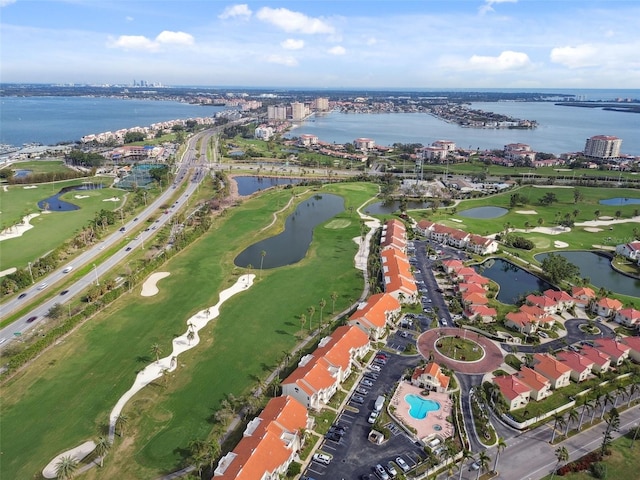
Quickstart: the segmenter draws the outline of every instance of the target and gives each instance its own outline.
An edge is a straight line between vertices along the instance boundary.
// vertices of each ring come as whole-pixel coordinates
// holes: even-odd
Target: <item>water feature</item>
[[[364,212],[371,215],[380,215],[391,214],[399,210],[400,206],[400,201],[391,201],[389,202],[376,202],[368,205],[364,208]],[[425,209],[430,207],[430,203],[428,202],[409,201],[406,208],[409,210]]]
[[[47,205],[47,209],[52,212],[58,212],[78,210],[80,207],[74,204],[61,200],[60,196],[72,190],[90,190],[103,188],[103,184],[95,184],[76,185],[62,188],[59,192],[54,195],[44,199],[38,202],[38,207],[41,209],[45,209],[45,202]]]
[[[439,410],[441,407],[439,403],[435,401],[428,399],[424,399],[417,395],[413,394],[410,394],[405,397],[405,401],[409,404],[410,407],[409,414],[412,418],[420,420],[426,418],[428,412],[435,411]]]
[[[238,176],[234,177],[238,187],[238,193],[243,196],[252,194],[258,191],[281,185],[292,185],[300,183],[302,180],[298,178],[276,177],[254,176]]]
[[[599,200],[599,204],[610,206],[617,206],[636,205],[636,204],[640,205],[640,198],[634,198],[616,197],[614,198]]]
[[[591,283],[598,288],[604,288],[616,293],[638,297],[640,297],[640,280],[629,277],[618,272],[611,267],[610,258],[598,252],[586,251],[562,251],[553,253],[562,256],[579,268],[581,277],[585,278],[589,278]],[[536,260],[542,262],[548,255],[547,253],[535,255]]]
[[[313,230],[317,225],[326,221],[344,210],[344,199],[340,196],[329,194],[319,194],[311,197],[299,204],[294,212],[286,219],[284,231],[276,236],[265,239],[248,247],[235,258],[234,264],[242,268],[251,265],[255,268],[269,269],[296,263],[305,257],[313,237]],[[262,257],[262,252],[266,253]]]
[[[500,207],[490,206],[483,206],[469,209],[459,212],[458,215],[463,217],[479,219],[486,219],[497,218],[502,216],[508,213],[508,209]]]
[[[30,170],[23,169],[19,169],[14,171],[14,177],[18,178],[22,178],[27,176],[31,174],[33,172]]]
[[[519,298],[533,292],[542,292],[547,289],[554,288],[551,284],[516,265],[508,261],[497,258],[492,258],[474,267],[478,273],[496,282],[501,287],[496,298],[501,302],[507,304],[515,304]]]

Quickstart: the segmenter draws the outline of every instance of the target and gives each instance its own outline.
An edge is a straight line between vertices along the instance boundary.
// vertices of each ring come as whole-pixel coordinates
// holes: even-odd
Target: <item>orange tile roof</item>
[[[468,275],[463,275],[463,283],[472,283],[480,285],[485,285],[490,283],[490,280],[487,278],[478,274],[472,274]]]
[[[571,369],[566,365],[560,362],[548,354],[534,353],[534,370],[541,373],[548,378],[556,380],[563,376],[565,373],[570,373]]]
[[[271,399],[261,414],[252,422],[255,428],[252,432],[249,425],[243,437],[233,451],[233,455],[224,458],[232,458],[223,473],[213,477],[220,480],[252,480],[261,479],[265,473],[272,473],[287,462],[295,453],[289,445],[291,438],[307,425],[308,416],[306,408],[292,397],[288,396],[283,396]]]
[[[344,371],[350,367],[353,351],[359,349],[368,344],[369,340],[367,334],[355,326],[345,325],[337,328],[327,341],[316,349],[313,354],[315,358],[325,358],[332,366],[338,366]]]
[[[602,367],[610,361],[609,357],[599,350],[593,347],[589,346],[583,346],[581,350],[581,355],[600,367]]]
[[[484,305],[488,304],[488,300],[485,294],[479,293],[473,292],[475,293],[464,293],[462,296],[462,300],[464,303],[476,305]]]
[[[519,311],[517,312],[508,312],[505,318],[518,326],[523,327],[527,324],[536,322],[536,319],[532,316],[524,312]]]
[[[615,340],[611,338],[602,338],[594,340],[595,347],[607,355],[612,356],[617,358],[629,352],[630,348],[629,346]]]
[[[476,315],[496,317],[497,315],[497,309],[483,305],[469,305],[466,310],[472,315],[470,316]]]
[[[475,293],[486,293],[486,290],[481,286],[474,283],[461,283],[457,285],[460,292]]]
[[[513,375],[509,375],[507,376],[496,377],[492,380],[499,388],[502,395],[510,401],[511,401],[521,395],[529,394],[531,390],[529,386],[521,382]]]
[[[570,367],[574,371],[580,373],[587,369],[591,370],[594,362],[586,357],[576,352],[570,351],[559,351],[557,355],[558,360]]]
[[[640,352],[640,337],[639,337],[633,336],[635,337],[626,337],[622,339],[622,342],[635,352]]]
[[[549,289],[545,291],[544,290],[543,295],[548,297],[557,302],[573,302],[574,298],[564,291],[558,290]]]
[[[386,293],[381,293],[370,296],[364,307],[357,310],[351,315],[350,320],[365,319],[371,324],[376,327],[381,328],[385,327],[388,313],[400,310],[401,306],[397,299],[391,295]]]
[[[537,391],[541,391],[546,387],[550,387],[550,383],[548,379],[542,375],[529,368],[523,365],[520,370],[516,375],[519,380],[533,389]]]
[[[574,297],[585,296],[589,298],[594,298],[596,297],[595,293],[592,288],[586,287],[579,287],[576,286],[572,287],[572,296]]]
[[[412,376],[413,379],[416,379],[425,374],[437,379],[440,384],[445,390],[448,386],[451,378],[443,374],[441,368],[436,362],[431,362],[426,365],[422,367],[416,367]]]
[[[602,307],[603,308],[607,308],[613,310],[617,310],[622,309],[623,305],[620,301],[616,299],[612,299],[607,297],[604,297],[598,301],[598,306]]]
[[[526,313],[535,317],[541,317],[547,314],[546,313],[542,308],[534,305],[527,305],[525,304],[520,307],[519,311]]]
[[[542,296],[530,294],[526,297],[526,301],[538,306],[542,308],[549,307],[553,307],[557,305],[556,301],[546,296]]]

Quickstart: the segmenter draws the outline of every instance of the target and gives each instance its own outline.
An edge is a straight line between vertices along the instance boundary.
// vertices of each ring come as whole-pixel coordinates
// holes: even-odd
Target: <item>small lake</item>
[[[500,207],[490,206],[485,206],[483,207],[478,207],[458,212],[458,215],[463,217],[479,219],[486,219],[497,218],[502,216],[508,213],[508,209]]]
[[[554,288],[551,284],[516,265],[503,259],[496,258],[487,260],[481,264],[474,266],[475,270],[480,274],[496,282],[501,287],[496,298],[501,302],[507,304],[514,304],[522,297],[534,292],[542,292],[550,288]]]
[[[14,171],[14,177],[18,178],[22,178],[27,176],[31,174],[33,172],[30,170],[23,169],[19,169]]]
[[[241,267],[247,267],[250,263],[254,269],[259,269],[261,264],[263,269],[275,268],[296,263],[304,258],[312,241],[314,227],[328,220],[344,210],[344,199],[340,196],[329,194],[323,194],[313,196],[299,204],[294,212],[286,219],[284,231],[276,236],[265,239],[248,247],[235,258],[234,265]],[[260,255],[264,250],[265,256]]]
[[[614,198],[599,200],[599,204],[610,206],[617,206],[636,205],[640,205],[640,198],[634,198],[616,197]]]
[[[303,181],[299,178],[276,177],[256,176],[237,176],[233,178],[236,182],[238,186],[238,193],[242,196],[250,195],[256,192],[280,185],[294,185]]]
[[[78,210],[80,207],[76,205],[60,199],[60,196],[72,190],[90,190],[103,188],[103,184],[92,184],[88,185],[78,185],[65,187],[54,195],[38,202],[38,206],[40,209],[44,209],[45,202],[48,206],[48,210],[52,212],[58,212]]]
[[[640,281],[619,273],[611,267],[610,259],[604,255],[589,251],[559,251],[554,253],[562,256],[580,269],[580,276],[584,278],[589,278],[591,283],[598,288],[604,288],[616,293],[637,297],[640,297]],[[534,256],[537,261],[542,262],[549,254],[539,254]]]
[[[400,207],[400,201],[392,201],[390,202],[376,202],[366,206],[364,209],[364,212],[371,215],[382,215],[391,214],[398,211]],[[410,210],[422,209],[426,209],[430,207],[430,203],[426,202],[409,201],[407,204],[407,209]]]

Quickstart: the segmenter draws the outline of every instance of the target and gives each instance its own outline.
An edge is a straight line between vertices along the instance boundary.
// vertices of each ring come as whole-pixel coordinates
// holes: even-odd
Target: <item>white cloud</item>
[[[328,54],[329,53],[333,55],[344,55],[346,54],[346,50],[344,47],[340,46],[335,46],[328,50]]]
[[[169,46],[173,45],[184,46],[190,46],[194,44],[194,37],[188,33],[182,32],[163,31],[153,40],[143,36],[135,36],[123,35],[116,38],[110,37],[107,42],[107,46],[111,48],[117,48],[129,51],[132,50],[155,52],[160,50],[162,46]]]
[[[309,17],[300,12],[296,12],[283,8],[274,9],[267,7],[263,7],[256,14],[257,18],[264,22],[269,23],[287,32],[295,32],[305,34],[333,34],[335,30],[332,26],[320,19]]]
[[[377,39],[374,37],[369,37],[366,41],[366,45],[371,46],[375,45],[377,43]]]
[[[178,45],[189,46],[194,44],[194,37],[188,33],[182,32],[162,31],[156,38],[156,42],[164,45],[169,44]]]
[[[522,52],[504,51],[497,57],[473,55],[469,60],[469,65],[480,69],[494,71],[501,71],[521,69],[521,68],[530,66],[531,62],[527,54]]]
[[[126,16],[125,19],[125,21],[130,22],[131,22],[135,19],[134,18],[130,16]]]
[[[284,55],[273,54],[268,56],[267,56],[265,60],[270,63],[280,64],[286,66],[296,66],[298,63],[296,59],[292,56]]]
[[[18,0],[0,0],[0,7],[4,7],[16,2]]]
[[[225,10],[217,17],[221,19],[226,19],[239,17],[242,18],[247,19],[251,16],[252,12],[247,4],[237,4],[225,8]]]
[[[517,3],[518,0],[485,0],[485,4],[480,7],[479,9],[479,13],[484,15],[485,14],[490,12],[494,12],[495,10],[493,7],[494,4],[507,3]]]
[[[117,48],[129,51],[129,50],[158,51],[158,44],[143,36],[122,35],[115,39],[110,37],[107,43],[108,46],[112,48]]]
[[[303,48],[305,44],[303,40],[292,39],[288,39],[280,43],[282,48],[289,50],[298,50]]]
[[[560,64],[570,68],[579,68],[595,66],[599,64],[596,53],[597,53],[597,49],[593,46],[589,44],[584,44],[573,47],[571,46],[552,48],[550,55],[551,62]]]

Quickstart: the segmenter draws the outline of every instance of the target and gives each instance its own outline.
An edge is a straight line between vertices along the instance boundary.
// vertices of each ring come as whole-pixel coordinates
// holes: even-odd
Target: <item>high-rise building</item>
[[[316,99],[316,109],[319,111],[328,111],[329,109],[329,99],[324,97],[320,97]]]
[[[268,119],[270,120],[285,121],[287,118],[287,107],[280,105],[269,105],[267,108]]]
[[[585,156],[595,158],[606,159],[619,158],[622,141],[620,138],[614,136],[598,135],[599,136],[594,136],[586,140],[585,150],[584,152]]]
[[[292,121],[301,121],[303,120],[305,116],[306,110],[305,104],[300,102],[295,102],[291,103],[291,113]]]

